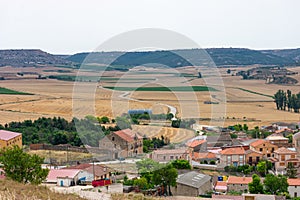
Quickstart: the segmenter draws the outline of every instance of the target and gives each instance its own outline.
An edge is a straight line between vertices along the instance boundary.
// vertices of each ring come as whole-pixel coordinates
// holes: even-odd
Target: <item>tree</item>
[[[131,130],[131,124],[129,120],[125,117],[116,117],[116,121],[117,125],[120,129],[125,129],[130,128]]]
[[[149,158],[145,158],[147,159],[143,159],[140,161],[136,162],[136,165],[139,173],[141,174],[149,172],[152,172],[158,169],[159,167],[159,163]]]
[[[266,161],[260,161],[257,165],[257,171],[263,176],[265,176],[267,171],[267,166]]]
[[[15,147],[4,149],[6,150],[1,150],[1,154],[0,161],[3,165],[3,169],[5,173],[6,177],[7,177],[15,181],[23,183],[39,184],[46,179],[47,175],[48,175],[49,169],[42,169],[41,167],[41,163],[42,165],[44,159],[36,155],[30,155],[24,152],[23,152],[21,148],[17,146],[13,146]]]
[[[227,74],[230,74],[231,73],[231,69],[227,69]]]
[[[287,178],[285,176],[279,175],[278,176],[271,174],[267,174],[264,181],[265,191],[266,193],[275,194],[280,194],[286,192],[288,187]]]
[[[289,161],[287,168],[287,172],[286,175],[290,178],[296,178],[297,174],[297,170],[294,166],[292,162],[291,164]]]
[[[159,169],[153,172],[153,178],[152,176],[153,183],[157,185],[161,185],[168,186],[168,195],[172,197],[171,186],[176,186],[176,181],[178,174],[177,168],[176,170],[171,163],[166,165],[160,164],[160,165]]]
[[[253,174],[252,178],[252,182],[251,182],[248,184],[249,188],[249,192],[252,194],[263,194],[263,186],[261,182],[260,178],[257,174]]]
[[[150,184],[149,186],[147,179],[145,177],[141,177],[141,178],[134,180],[133,184],[134,186],[138,186],[140,188],[138,189],[145,190],[146,190],[150,188]]]
[[[191,169],[191,165],[190,165],[189,161],[185,160],[174,160],[171,164],[177,169]]]

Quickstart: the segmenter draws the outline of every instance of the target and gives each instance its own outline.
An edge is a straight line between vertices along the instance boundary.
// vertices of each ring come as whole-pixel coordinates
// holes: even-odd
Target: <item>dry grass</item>
[[[83,160],[81,159],[91,158],[92,156],[91,154],[87,153],[74,152],[68,151],[70,152],[65,151],[43,150],[31,150],[27,153],[31,154],[35,154],[41,157],[47,158],[51,158],[56,160],[59,162],[63,162],[67,160],[67,156],[69,160]]]
[[[131,193],[127,194],[112,194],[111,197],[112,200],[157,200],[162,199],[164,198],[160,198],[145,196],[142,194],[138,194]]]
[[[38,186],[27,184],[26,185],[9,180],[3,179],[5,180],[0,180],[0,199],[3,200],[55,200],[59,199],[70,200],[84,200],[84,199],[72,194],[65,194],[55,193],[51,191],[45,186]]]
[[[222,108],[226,107],[225,125],[231,125],[237,123],[247,123],[251,128],[252,125],[264,125],[278,121],[295,122],[299,120],[299,114],[280,111],[276,110],[271,98],[243,91],[236,88],[241,88],[268,95],[272,95],[279,89],[288,89],[298,93],[300,84],[289,86],[285,86],[270,84],[266,85],[264,80],[241,80],[241,77],[227,75],[225,67],[224,69],[219,69],[226,89],[226,97],[227,103],[213,106],[202,103],[210,98],[209,92],[200,92],[196,93],[197,102],[193,101],[193,94],[188,92],[184,93],[158,92],[134,92],[130,96],[141,101],[124,100],[118,96],[123,93],[119,91],[111,91],[103,89],[97,89],[94,96],[87,98],[89,94],[87,90],[77,95],[78,99],[76,103],[80,109],[75,110],[75,116],[83,116],[89,114],[100,116],[107,116],[114,118],[125,112],[129,109],[140,108],[147,108],[157,110],[156,112],[166,112],[168,108],[162,104],[168,104],[176,107],[178,111],[178,116],[182,117],[213,118],[223,117]],[[22,121],[26,119],[35,119],[42,116],[47,117],[60,116],[70,120],[74,113],[72,105],[73,82],[60,81],[54,80],[9,80],[1,81],[1,87],[6,87],[14,90],[36,94],[32,96],[6,95],[0,95],[0,124],[4,124],[13,121]],[[170,83],[175,84],[176,80],[172,74],[160,74],[157,77],[162,79],[162,83]],[[54,72],[43,72],[44,69],[27,68],[26,71],[36,71],[45,75],[49,75]],[[204,79],[195,79],[191,81],[191,85],[198,85],[205,84]],[[26,70],[6,67],[5,71],[13,73]],[[124,74],[120,72],[109,72],[106,74],[116,77],[122,77]],[[192,68],[178,69],[181,73],[193,72]],[[255,118],[257,122],[244,122],[243,117],[250,118]],[[93,83],[84,83],[87,89],[93,87]],[[117,86],[124,86],[131,87],[130,83],[121,83]],[[290,70],[300,72],[300,67],[295,67]],[[95,74],[94,72],[83,72],[83,75],[87,75]],[[127,78],[136,78],[140,76],[133,74]],[[101,85],[108,85],[112,83],[105,82]],[[72,70],[71,75],[75,75],[76,71]],[[295,78],[300,80],[300,75],[296,75]],[[205,121],[201,124],[209,124],[209,121]],[[151,74],[144,77],[153,78]],[[214,108],[214,116],[212,116],[212,108]],[[198,109],[201,112],[194,112]],[[51,67],[46,68],[51,70]]]

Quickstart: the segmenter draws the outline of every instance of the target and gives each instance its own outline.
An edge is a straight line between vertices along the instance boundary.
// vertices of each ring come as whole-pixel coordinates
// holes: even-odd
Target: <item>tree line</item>
[[[4,125],[5,126],[0,125],[0,129],[3,129],[15,132],[19,132],[23,134],[22,135],[23,144],[28,145],[30,144],[43,143],[55,145],[62,144],[70,144],[74,146],[79,146],[83,145],[83,143],[94,147],[98,146],[99,140],[112,131],[120,130],[119,126],[109,127],[101,126],[100,122],[103,123],[107,123],[106,117],[99,118],[90,116],[88,116],[82,119],[73,118],[71,121],[67,121],[66,119],[59,117],[48,118],[42,117],[35,120],[25,120],[22,122],[11,122]]]
[[[294,111],[295,113],[299,113],[300,103],[300,92],[296,94],[294,94],[289,90],[285,91],[280,89],[274,95],[274,101],[276,105],[277,110],[283,110]]]

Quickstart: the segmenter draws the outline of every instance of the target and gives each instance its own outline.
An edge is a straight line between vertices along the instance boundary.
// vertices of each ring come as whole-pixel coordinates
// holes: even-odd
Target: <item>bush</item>
[[[211,165],[215,165],[217,163],[213,160],[211,160],[210,163]]]

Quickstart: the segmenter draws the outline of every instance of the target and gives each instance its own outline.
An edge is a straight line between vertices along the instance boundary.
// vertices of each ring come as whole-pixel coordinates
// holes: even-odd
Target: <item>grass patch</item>
[[[195,91],[193,92],[204,91],[216,91],[216,89],[210,87],[204,86],[179,86],[177,87],[141,87],[137,88],[133,87],[103,87],[105,88],[113,90],[124,91],[159,91],[163,91],[172,92],[170,91],[176,92],[174,91],[180,92],[178,91],[184,92],[188,92]]]
[[[17,91],[1,87],[0,88],[0,94],[15,95],[33,95],[33,94],[22,92]]]
[[[76,200],[84,200],[84,198],[80,198],[79,196],[72,194],[64,194],[52,192],[50,189],[45,186],[39,186],[27,184],[23,184],[11,180],[5,179],[4,180],[0,180],[0,199],[7,200],[16,200],[20,199],[25,200],[44,200],[55,199]]]
[[[254,94],[261,95],[262,96],[269,97],[273,99],[274,97],[270,95],[265,94],[257,92],[242,88],[237,88],[237,89],[247,92]]]

